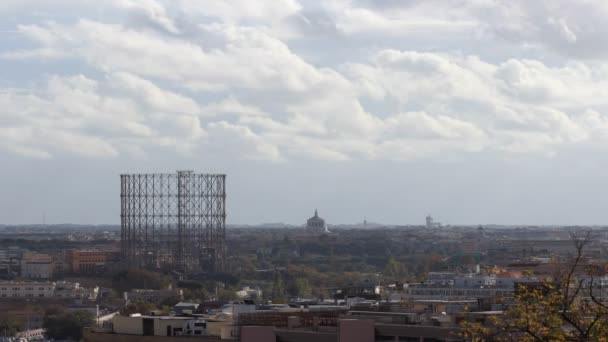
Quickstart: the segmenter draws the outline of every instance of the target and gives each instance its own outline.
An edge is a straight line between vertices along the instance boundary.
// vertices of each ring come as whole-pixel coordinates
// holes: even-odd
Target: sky
[[[303,224],[316,207],[329,224],[369,221],[394,224],[423,224],[427,213],[445,224],[608,224],[608,59],[608,2],[600,0],[513,0],[509,1],[475,0],[230,0],[2,0],[0,4],[0,223],[64,223],[117,224],[120,220],[120,173],[189,171],[227,173],[228,224],[288,223]]]

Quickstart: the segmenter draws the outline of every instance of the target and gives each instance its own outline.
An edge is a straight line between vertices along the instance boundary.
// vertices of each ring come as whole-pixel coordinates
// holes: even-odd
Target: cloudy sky
[[[607,1],[385,0],[2,0],[0,4],[0,223],[39,223],[45,214],[47,223],[119,223],[119,173],[170,172],[179,169],[227,173],[229,223],[304,222],[316,207],[329,223],[373,222],[421,224],[428,212],[444,223],[561,224],[608,224],[608,5]]]

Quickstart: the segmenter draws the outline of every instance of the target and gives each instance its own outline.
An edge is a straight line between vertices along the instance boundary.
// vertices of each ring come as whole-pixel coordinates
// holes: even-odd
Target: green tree
[[[95,323],[94,315],[87,311],[76,311],[74,312],[67,312],[49,315],[45,315],[43,323],[43,327],[46,331],[45,334],[47,338],[59,340],[74,340],[79,341],[82,337],[82,332],[84,327],[93,326]]]

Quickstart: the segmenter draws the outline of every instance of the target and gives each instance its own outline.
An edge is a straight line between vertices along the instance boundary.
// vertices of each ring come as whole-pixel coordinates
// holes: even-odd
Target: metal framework
[[[226,195],[225,188],[225,174],[196,174],[191,171],[179,171],[175,174],[141,174],[121,175],[121,248],[123,259],[132,266],[154,268],[176,269],[185,272],[215,272],[223,269],[225,260],[225,221],[226,217],[225,204]]]

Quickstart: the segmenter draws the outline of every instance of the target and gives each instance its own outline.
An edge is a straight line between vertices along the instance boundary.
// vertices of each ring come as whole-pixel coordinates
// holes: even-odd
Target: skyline
[[[0,3],[0,198],[0,224],[37,223],[45,212],[47,223],[115,224],[119,222],[119,173],[172,172],[181,169],[227,174],[228,225],[268,222],[302,224],[316,207],[329,224],[369,221],[391,224],[418,224],[429,213],[445,224],[608,225],[607,200],[608,106],[608,44],[608,4],[598,0],[579,4],[568,1],[511,1],[506,3],[478,0],[447,3],[440,1],[303,0],[223,1],[164,0],[54,1],[50,4],[32,0],[11,0]]]

